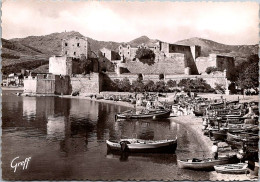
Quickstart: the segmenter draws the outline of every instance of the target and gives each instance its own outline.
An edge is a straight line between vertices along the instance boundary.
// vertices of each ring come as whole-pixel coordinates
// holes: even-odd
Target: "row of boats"
[[[138,153],[175,153],[177,146],[177,138],[173,140],[162,140],[154,141],[150,140],[134,139],[122,139],[118,141],[108,140],[106,141],[109,152],[115,152]],[[199,159],[195,158],[191,159],[177,160],[177,164],[179,168],[183,168],[197,170],[210,170],[214,169],[218,172],[223,173],[236,173],[234,174],[242,173],[246,173],[248,164],[244,163],[230,164],[231,163],[239,162],[235,155],[231,155],[229,156],[224,156],[217,159],[209,158],[203,159]]]
[[[204,128],[203,132],[214,140],[227,142],[234,149],[242,149],[247,153],[258,152],[258,139],[259,141],[258,132],[258,113],[254,112],[259,109],[257,103],[252,103],[242,104],[237,101],[229,102],[222,99],[220,100],[208,101],[208,99],[184,97],[180,96],[174,105],[178,104],[178,106],[189,108],[192,108],[195,116],[202,116]],[[197,170],[215,170],[222,173],[244,173],[248,172],[247,163],[241,163],[241,157],[240,159],[240,164],[236,154],[228,155],[221,156],[217,159],[211,158],[203,158],[179,159],[177,162],[179,168],[185,168]],[[146,153],[144,152],[153,153],[175,153],[177,146],[177,139],[156,141],[137,139],[134,138],[130,139],[122,139],[118,141],[108,140],[106,141],[108,150],[112,151],[134,153]],[[129,110],[115,115],[116,119],[141,119],[168,118],[172,112],[172,108],[168,106],[155,109],[146,109],[139,111]],[[242,156],[248,159],[249,156]],[[258,160],[258,156],[257,158],[252,159],[254,160]]]

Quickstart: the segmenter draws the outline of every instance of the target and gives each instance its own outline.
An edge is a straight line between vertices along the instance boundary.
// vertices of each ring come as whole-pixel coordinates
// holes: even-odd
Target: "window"
[[[65,42],[65,46],[68,46],[67,42],[66,44]]]
[[[65,51],[66,56],[67,55],[67,51]]]
[[[80,47],[80,43],[77,43],[77,47]]]
[[[76,52],[74,52],[74,55],[76,55]]]
[[[130,52],[127,53],[130,54]]]
[[[105,53],[103,54],[104,56],[105,58]]]

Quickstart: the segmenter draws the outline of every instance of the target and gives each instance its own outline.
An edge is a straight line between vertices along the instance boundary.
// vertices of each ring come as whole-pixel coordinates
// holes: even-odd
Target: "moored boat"
[[[122,139],[118,141],[107,140],[106,142],[107,144],[108,150],[113,151],[129,152],[138,153],[175,153],[175,152],[177,145],[177,138],[173,140],[159,140],[155,141],[151,140],[133,139]]]
[[[246,163],[236,163],[238,164],[234,164],[218,165],[214,166],[215,171],[218,173],[233,174],[244,174],[248,172],[247,166],[249,165]]]
[[[211,131],[212,135],[215,140],[218,140],[225,141],[227,137],[227,132],[223,130],[218,130],[220,131]]]
[[[158,109],[156,110],[144,110],[139,112],[139,111],[134,112],[133,110],[129,110],[122,113],[120,113],[116,114],[116,118],[127,119],[137,119],[154,118],[166,118],[170,117],[171,110]]]
[[[200,159],[195,158],[191,159],[177,160],[178,167],[180,168],[184,168],[196,170],[210,170],[214,169],[214,166],[217,165],[227,164],[231,163],[236,160],[235,156],[227,156],[223,157],[220,157],[217,159],[210,158]]]

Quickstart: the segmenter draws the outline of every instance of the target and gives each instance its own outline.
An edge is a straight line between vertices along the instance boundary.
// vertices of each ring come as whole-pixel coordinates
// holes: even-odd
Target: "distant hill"
[[[240,63],[246,60],[247,58],[248,57],[253,54],[258,54],[258,45],[227,45],[219,43],[210,40],[194,37],[196,38],[192,38],[183,40],[176,42],[176,44],[187,45],[191,46],[193,45],[197,45],[201,46],[202,54],[202,56],[207,56],[211,53],[219,53],[223,55],[225,55],[232,56],[236,58],[236,64]]]
[[[61,49],[61,43],[62,39],[64,39],[75,36],[84,37],[83,35],[78,32],[73,31],[69,32],[53,33],[52,34],[41,36],[31,36],[23,38],[18,38],[7,40],[2,38],[2,56],[3,60],[2,65],[2,73],[7,74],[14,72],[20,72],[20,68],[42,70],[46,70],[46,66],[42,66],[48,64],[48,58],[53,55],[60,55]],[[176,42],[176,44],[191,45],[197,45],[201,46],[202,50],[202,56],[207,56],[211,53],[218,53],[236,56],[236,62],[239,63],[245,61],[250,55],[258,53],[258,45],[239,45],[235,46],[218,43],[210,40],[199,38],[190,38],[192,39],[187,39]],[[150,38],[146,36],[142,36],[129,42],[125,42],[101,41],[95,40],[91,38],[87,37],[90,43],[91,50],[97,53],[101,48],[105,47],[112,50],[117,51],[120,44],[129,44],[134,47],[143,43],[151,45],[159,41],[159,40],[150,39]],[[41,68],[37,69],[37,68],[41,66]]]

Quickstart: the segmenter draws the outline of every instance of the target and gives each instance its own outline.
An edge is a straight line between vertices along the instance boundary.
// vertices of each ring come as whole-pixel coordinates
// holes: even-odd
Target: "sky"
[[[231,45],[254,44],[258,44],[258,25],[259,21],[258,10],[259,6],[257,2],[174,2],[166,1],[162,2],[154,1],[145,2],[137,1],[69,1],[64,1],[58,0],[54,1],[48,0],[4,0],[2,6],[2,37],[7,39],[16,38],[21,38],[29,36],[34,36],[45,35],[57,32],[72,31],[77,31],[86,36],[97,40],[123,42],[127,42],[139,37],[145,35],[152,39],[157,39],[171,43],[188,38],[197,37],[208,39],[218,42]]]

